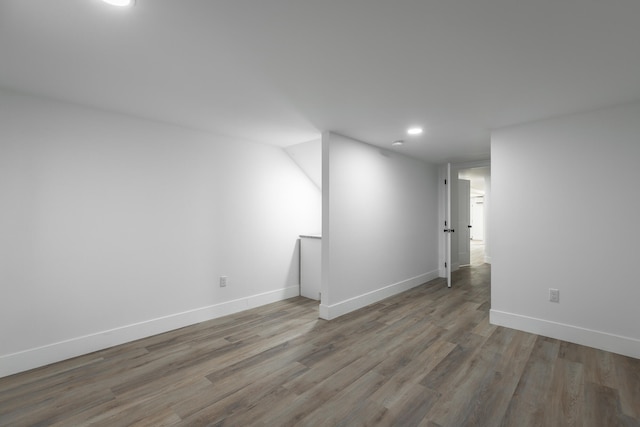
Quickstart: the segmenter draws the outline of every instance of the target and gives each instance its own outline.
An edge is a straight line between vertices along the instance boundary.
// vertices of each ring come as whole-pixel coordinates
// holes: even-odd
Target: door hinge
[[[447,226],[447,222],[445,219],[444,223],[445,227]]]
[[[444,182],[445,185],[447,185],[447,179],[445,179]]]
[[[445,268],[447,268],[447,262],[443,263],[445,264]]]

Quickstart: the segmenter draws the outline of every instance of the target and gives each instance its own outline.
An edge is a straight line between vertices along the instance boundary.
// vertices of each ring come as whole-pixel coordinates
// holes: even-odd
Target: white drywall
[[[640,315],[638,309],[640,290],[637,270],[640,229],[637,225],[640,208],[639,188],[640,180],[640,103],[549,120],[496,131],[492,135],[491,198],[492,322],[640,358]],[[549,288],[560,289],[560,303],[548,302]]]
[[[320,189],[322,188],[322,144],[320,139],[292,145],[283,149],[287,152],[287,153],[317,187]]]
[[[484,209],[484,237],[485,263],[492,264],[492,256],[491,258],[492,250],[492,234],[493,230],[491,227],[491,223],[490,218],[493,211],[491,205],[492,195],[491,174],[485,176],[485,186]]]
[[[13,93],[0,92],[0,376],[134,339],[298,294],[298,235],[321,229],[321,193],[281,149],[139,119]],[[218,276],[228,276],[227,288],[218,287]]]
[[[432,279],[438,276],[438,213],[437,170],[434,166],[335,134],[327,133],[323,136],[323,219],[322,300],[319,314],[324,318],[333,318]]]

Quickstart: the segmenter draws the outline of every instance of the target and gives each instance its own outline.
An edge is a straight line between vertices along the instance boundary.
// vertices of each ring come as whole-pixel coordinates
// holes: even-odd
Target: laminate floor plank
[[[479,365],[473,369],[477,372],[483,363],[486,367],[485,374],[474,383],[472,378],[464,378],[465,383],[460,386],[450,386],[446,389],[456,390],[452,397],[443,396],[443,398],[453,400],[467,400],[463,410],[459,411],[454,418],[445,419],[441,417],[451,415],[446,413],[437,418],[440,424],[445,425],[488,426],[500,425],[509,404],[523,372],[530,352],[535,341],[533,335],[519,333],[511,329],[499,328],[494,331],[484,343],[480,351]]]
[[[577,344],[565,342],[560,342],[559,358],[578,363],[584,366],[585,380],[593,383],[610,387],[615,389],[617,380],[613,362],[614,354],[593,348],[584,347]]]
[[[269,375],[263,376],[256,380],[247,382],[240,386],[236,385],[237,391],[219,400],[215,401],[211,399],[214,403],[188,415],[179,407],[173,406],[177,413],[181,415],[183,425],[202,425],[222,423],[227,418],[231,416],[238,411],[243,411],[256,405],[262,397],[273,392],[276,387],[273,385],[284,378],[291,378],[299,375],[308,370],[304,365],[293,363],[270,371]]]
[[[261,396],[260,399],[243,408],[239,408],[227,416],[219,425],[230,426],[266,426],[265,420],[269,414],[273,414],[274,408],[278,408],[284,402],[293,402],[297,396],[290,391],[276,384],[266,393]],[[190,427],[189,423],[183,421],[177,425],[186,427]]]
[[[420,384],[427,374],[444,359],[448,356],[455,347],[454,344],[444,341],[438,340],[426,349],[420,354],[415,356],[411,361],[401,368],[378,390],[369,398],[377,401],[385,407],[390,407],[394,405],[396,401],[404,396],[405,390],[411,388],[415,384]]]
[[[640,426],[640,360],[489,324],[491,266],[484,264],[456,270],[452,289],[440,278],[328,322],[317,318],[318,302],[298,297],[160,334],[0,379],[0,426],[265,426],[419,426],[434,427],[467,426]]]
[[[319,406],[301,419],[300,424],[303,425],[332,425],[331,426],[343,424],[348,425],[349,420],[353,421],[352,413],[359,411],[361,407],[367,403],[367,397],[387,381],[387,378],[370,370],[350,384],[326,401],[324,405]]]
[[[640,359],[635,359],[619,355],[613,355],[615,361],[616,377],[616,386],[619,391],[622,411],[627,415],[635,419],[640,419]]]
[[[585,426],[589,427],[604,426],[617,427],[638,426],[638,420],[634,420],[630,417],[622,413],[619,400],[618,392],[615,390],[603,385],[587,382],[585,385],[585,405],[586,409],[585,420]]]
[[[463,378],[470,369],[475,366],[470,362],[479,360],[477,357],[480,347],[486,338],[470,334],[467,334],[464,338],[458,341],[455,348],[422,380],[420,384],[433,390],[439,391],[451,387],[454,378]]]
[[[409,385],[399,390],[397,395],[392,399],[388,398],[384,400],[385,404],[383,406],[388,410],[382,413],[378,424],[368,424],[371,425],[396,426],[416,426],[424,419],[426,415],[437,403],[441,395],[416,383],[409,383]]]
[[[584,375],[584,365],[564,359],[558,358],[553,369],[554,375],[550,389],[554,397],[550,400],[550,404],[545,411],[545,420],[544,425],[550,426],[567,427],[579,427],[584,425],[584,388],[585,384]]]
[[[427,324],[419,328],[423,331],[412,339],[406,339],[397,343],[395,351],[388,353],[384,360],[375,368],[376,372],[389,377],[397,376],[403,370],[406,365],[413,365],[414,371],[414,375],[422,370],[416,365],[411,363],[417,359],[423,361],[423,352],[430,350],[438,350],[445,345],[448,349],[447,355],[451,351],[454,345],[441,339],[442,329],[434,325]],[[422,362],[424,368],[429,365]]]
[[[464,360],[457,369],[450,369],[451,376],[437,376],[438,382],[430,381],[429,375],[421,384],[441,394],[441,397],[427,417],[441,425],[471,425],[466,422],[478,410],[478,406],[486,403],[481,399],[486,393],[486,389],[494,382],[497,374],[494,369],[495,360],[492,354],[488,354],[478,349],[473,349],[460,360]],[[499,390],[491,389],[492,393]]]
[[[366,399],[357,404],[349,413],[349,414],[336,423],[334,427],[357,427],[380,426],[389,425],[385,421],[385,417],[388,413],[387,408],[381,406],[375,402]],[[398,420],[394,420],[395,423]]]
[[[291,426],[298,425],[307,416],[320,407],[325,407],[325,410],[332,411],[333,407],[327,403],[339,393],[368,373],[379,363],[379,359],[370,357],[355,359],[349,364],[329,375],[323,380],[314,384],[310,384],[301,394],[291,395],[274,406],[273,410],[262,419],[265,426]],[[305,377],[305,373],[299,377]],[[384,378],[377,374],[378,378]],[[310,370],[307,374],[314,371]]]
[[[4,426],[21,425],[49,425],[90,408],[115,399],[115,397],[109,390],[93,390],[89,392],[77,389],[63,394],[58,394],[40,402],[32,406],[23,406],[10,412],[0,414],[0,425]]]
[[[213,389],[213,385],[204,378],[198,377],[189,381],[185,380],[181,385],[169,390],[164,389],[160,389],[154,394],[129,397],[130,396],[121,397],[86,410],[75,415],[66,417],[65,419],[52,425],[56,427],[61,427],[87,425],[108,424],[110,419],[120,413],[125,413],[140,404],[147,401],[158,400],[162,402],[164,408],[169,407],[175,402],[183,400],[190,400],[207,394]],[[148,413],[150,418],[156,415],[152,413]],[[137,423],[144,423],[144,420],[138,420]],[[150,421],[148,425],[154,425]],[[176,414],[179,420],[181,418]]]
[[[547,396],[552,380],[553,372],[559,349],[559,341],[538,337],[510,403],[503,421],[503,425],[510,426],[514,425],[529,426],[538,426],[543,425],[544,415],[547,399],[542,399],[543,396]]]

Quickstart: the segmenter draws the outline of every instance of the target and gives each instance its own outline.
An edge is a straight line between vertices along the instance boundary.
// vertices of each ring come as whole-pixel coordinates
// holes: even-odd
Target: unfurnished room
[[[637,274],[640,200],[640,4],[635,0],[446,0],[268,0],[0,0],[0,426],[594,426],[640,426],[640,281]]]

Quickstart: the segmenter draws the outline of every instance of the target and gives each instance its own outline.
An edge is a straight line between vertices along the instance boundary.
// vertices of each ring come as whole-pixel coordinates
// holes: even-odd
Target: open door
[[[458,203],[457,232],[454,236],[457,235],[458,241],[458,256],[459,266],[471,264],[470,254],[471,218],[470,212],[471,200],[470,196],[471,182],[470,180],[462,179],[458,179],[457,191],[458,193]]]
[[[451,216],[451,165],[449,162],[446,167],[445,182],[445,220],[444,224],[445,242],[445,264],[447,283],[447,287],[451,289],[451,276],[452,254],[452,234],[456,230],[452,227]]]

